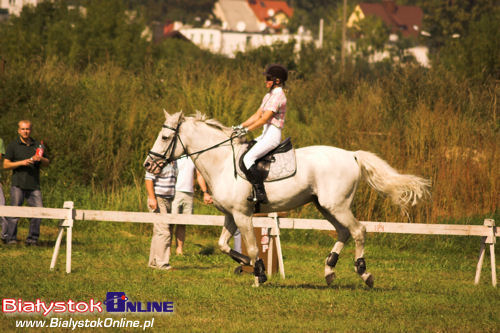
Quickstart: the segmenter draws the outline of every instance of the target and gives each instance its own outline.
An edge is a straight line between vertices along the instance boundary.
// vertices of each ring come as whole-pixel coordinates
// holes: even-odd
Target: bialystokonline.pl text
[[[16,328],[69,328],[73,330],[81,328],[141,328],[144,330],[154,327],[154,318],[146,320],[128,320],[125,318],[111,318],[85,319],[61,318],[53,317],[41,320],[28,319],[24,320],[16,320]]]

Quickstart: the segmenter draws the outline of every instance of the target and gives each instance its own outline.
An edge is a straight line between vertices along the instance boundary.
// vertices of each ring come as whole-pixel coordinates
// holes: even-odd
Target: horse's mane
[[[214,119],[209,118],[204,114],[199,111],[196,111],[196,113],[193,118],[197,121],[203,122],[204,123],[211,127],[213,127],[220,130],[229,137],[230,137],[233,131],[230,127],[225,126],[218,121]],[[244,142],[247,140],[241,140],[244,138],[240,138],[236,140],[240,142]]]

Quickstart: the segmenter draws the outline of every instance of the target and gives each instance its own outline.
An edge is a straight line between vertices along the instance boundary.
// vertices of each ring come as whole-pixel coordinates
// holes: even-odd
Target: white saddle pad
[[[275,154],[273,163],[272,161],[270,167],[268,176],[265,180],[265,182],[270,182],[279,180],[291,177],[295,174],[296,170],[296,162],[295,149],[292,149],[284,153]],[[240,177],[244,179],[247,179],[245,175],[239,167],[239,161],[242,155],[246,150],[246,146],[242,145],[240,150],[236,153],[236,162],[237,172]]]

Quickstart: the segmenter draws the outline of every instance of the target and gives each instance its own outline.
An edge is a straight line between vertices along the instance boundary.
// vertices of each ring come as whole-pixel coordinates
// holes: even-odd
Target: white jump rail
[[[64,208],[0,206],[0,216],[13,217],[58,219],[63,220],[60,224],[50,268],[54,269],[64,229],[67,230],[66,265],[66,272],[71,273],[71,252],[73,220],[88,221],[98,221],[144,223],[162,223],[209,226],[224,226],[224,216],[208,215],[196,215],[156,214],[141,212],[109,211],[87,210],[74,209],[72,201],[64,202]],[[485,219],[483,225],[428,224],[360,221],[366,228],[367,232],[380,233],[420,234],[433,235],[480,236],[481,240],[480,252],[475,275],[475,284],[479,283],[485,252],[486,245],[489,245],[491,262],[492,283],[495,288],[497,284],[496,271],[495,248],[497,233],[494,219]],[[268,228],[272,230],[271,235],[279,235],[279,229],[306,229],[335,231],[334,227],[327,220],[285,218],[280,218],[275,213],[265,217],[253,217],[254,227]],[[280,271],[284,277],[284,271],[281,253],[281,248],[278,237],[278,246]]]

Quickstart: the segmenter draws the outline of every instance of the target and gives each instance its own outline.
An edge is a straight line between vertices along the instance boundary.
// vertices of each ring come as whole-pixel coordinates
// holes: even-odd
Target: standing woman
[[[235,131],[240,135],[253,130],[263,127],[263,133],[256,139],[257,143],[246,153],[243,160],[246,170],[244,170],[248,180],[252,183],[255,193],[255,197],[249,197],[248,200],[255,200],[261,203],[268,203],[268,201],[263,183],[264,180],[258,171],[255,162],[257,160],[279,145],[281,141],[281,133],[284,126],[285,119],[287,98],[283,89],[288,76],[288,72],[286,68],[278,64],[273,64],[268,66],[265,73],[266,77],[266,87],[270,90],[264,97],[258,110],[248,119],[240,125],[235,127]]]

